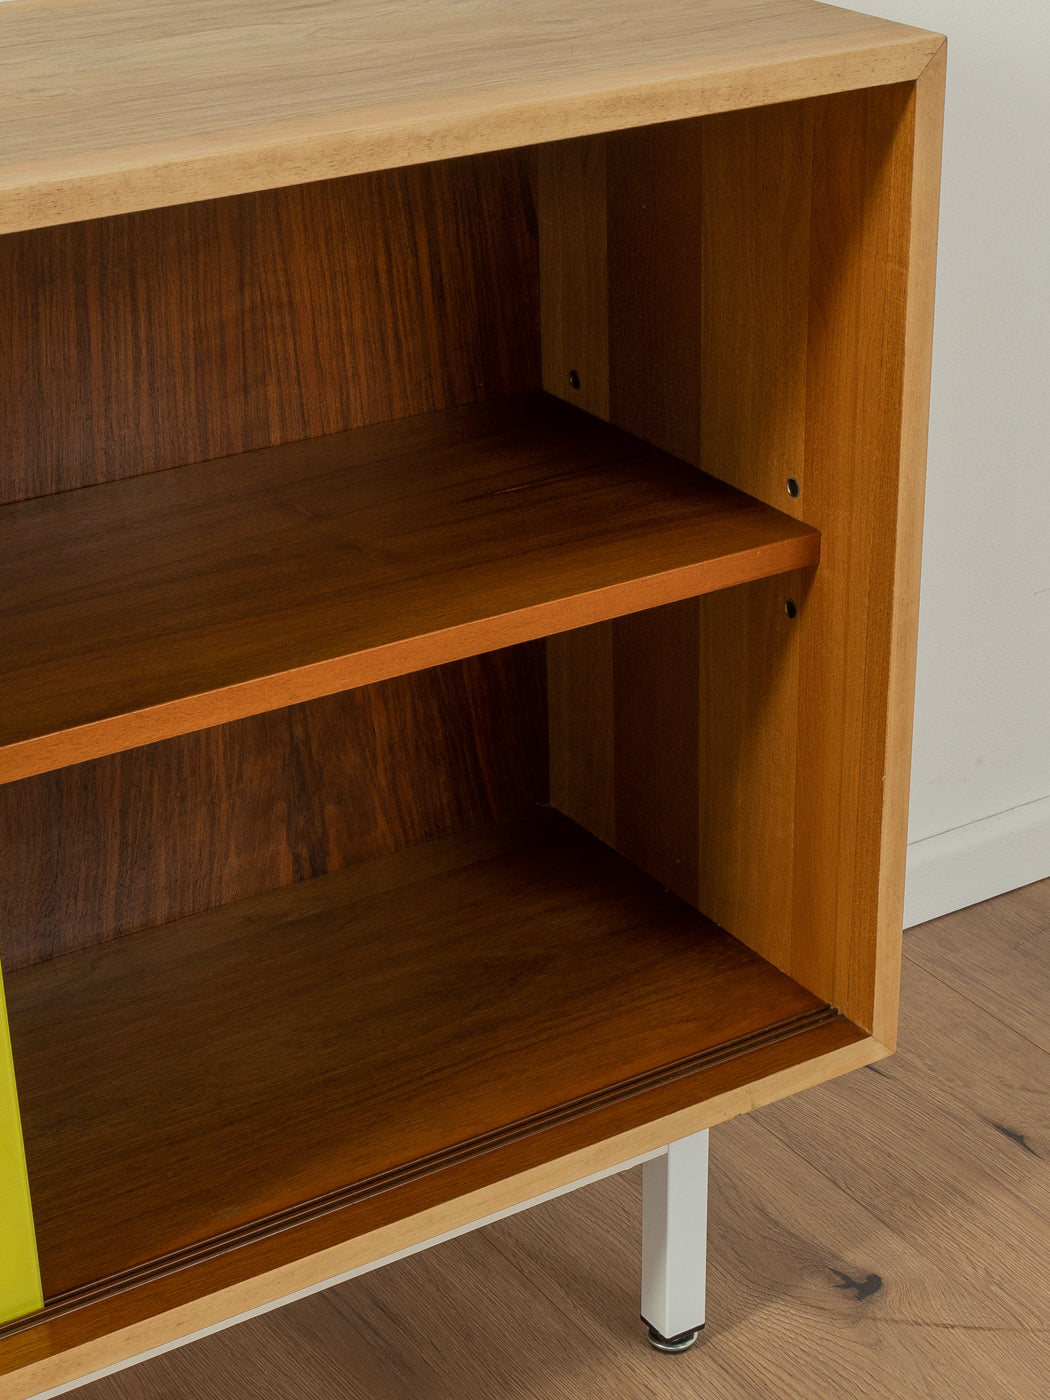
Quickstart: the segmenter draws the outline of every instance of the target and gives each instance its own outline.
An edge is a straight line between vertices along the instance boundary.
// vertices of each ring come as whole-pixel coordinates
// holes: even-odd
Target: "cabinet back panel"
[[[0,504],[539,387],[537,238],[527,156],[509,151],[6,235],[0,239],[0,378],[6,399],[0,443]]]
[[[530,643],[159,743],[0,787],[0,932],[5,969],[27,965],[467,828],[523,814],[547,796],[546,702],[543,643]]]

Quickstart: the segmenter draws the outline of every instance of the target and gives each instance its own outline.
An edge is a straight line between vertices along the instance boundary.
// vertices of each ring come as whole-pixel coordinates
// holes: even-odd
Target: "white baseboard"
[[[908,850],[904,924],[907,928],[1050,876],[1050,796],[910,844]]]

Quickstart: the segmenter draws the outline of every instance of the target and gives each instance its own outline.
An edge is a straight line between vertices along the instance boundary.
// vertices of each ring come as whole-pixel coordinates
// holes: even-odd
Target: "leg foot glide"
[[[668,1337],[662,1335],[652,1325],[647,1323],[647,1334],[650,1345],[657,1351],[667,1354],[678,1354],[691,1348],[697,1340],[703,1326]]]

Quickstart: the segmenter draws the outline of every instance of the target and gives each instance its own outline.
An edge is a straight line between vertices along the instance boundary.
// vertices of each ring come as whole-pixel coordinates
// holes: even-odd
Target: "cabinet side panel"
[[[547,797],[547,747],[543,643],[532,643],[199,732],[0,787],[0,933],[4,966],[16,968],[227,903],[473,826],[522,814]]]
[[[680,833],[693,823],[699,847],[696,901],[703,911],[859,1024],[874,1026],[876,982],[881,990],[880,1035],[891,1038],[899,945],[899,895],[903,853],[932,270],[937,75],[917,110],[928,134],[915,137],[914,85],[897,85],[709,117],[695,123],[700,144],[673,129],[608,138],[609,418],[822,531],[822,561],[814,574],[730,590],[698,601],[694,634],[679,634],[674,659],[662,662],[668,687],[699,684],[695,732],[641,706],[630,721],[615,712],[622,693],[644,694],[651,652],[638,643],[614,647],[615,843],[621,847],[623,812],[633,802],[659,855],[627,851],[662,879]],[[680,780],[662,792],[660,775],[676,768],[624,760],[627,729],[647,754],[646,727],[658,725],[678,748]],[[699,316],[700,337],[661,328],[676,313],[674,289],[686,320]],[[698,211],[681,192],[693,161],[704,175]],[[912,161],[917,139],[920,160],[931,168],[913,194]],[[564,703],[584,709],[588,696],[582,679]],[[663,200],[681,216],[664,223],[656,212]],[[694,309],[696,266],[703,271],[699,314]],[[593,757],[605,741],[597,732],[585,740]]]
[[[0,237],[0,374],[7,405],[0,445],[0,502],[31,497],[539,387],[537,242],[531,187],[523,153],[503,152],[60,226]]]
[[[809,335],[807,369],[805,518],[822,530],[822,560],[800,618],[801,652],[792,974],[868,1029],[873,1025],[876,960],[880,933],[899,947],[900,928],[891,928],[879,909],[880,881],[905,852],[900,832],[891,846],[882,824],[887,776],[906,781],[908,755],[886,753],[899,501],[902,489],[901,436],[913,130],[913,87],[905,85],[819,99],[815,103]],[[914,629],[895,643],[914,655]]]
[[[900,483],[890,648],[889,689],[879,902],[879,929],[873,1035],[892,1049],[897,1030],[915,668],[933,325],[935,272],[947,45],[943,46],[916,84],[914,103],[914,158],[911,183],[911,213],[904,353]]]
[[[750,757],[734,781],[738,795],[728,828],[747,837],[742,844],[726,841],[708,887],[701,881],[701,908],[865,1028],[871,1027],[879,940],[897,939],[879,906],[880,870],[897,859],[882,821],[897,520],[911,161],[911,87],[905,84],[711,119],[705,125],[703,465],[705,469],[818,527],[822,534],[820,567],[797,590],[798,616],[774,665],[760,646],[746,657],[731,639],[747,618],[733,615],[736,599],[711,600],[724,630],[717,646],[751,705],[740,713],[735,746]],[[722,772],[706,791],[705,811],[717,811],[727,777]],[[714,687],[704,713],[726,713],[726,702]],[[764,836],[756,842],[746,827],[756,817]],[[766,900],[763,881],[779,889],[780,898]]]
[[[0,976],[0,1324],[38,1310],[44,1306],[12,1058],[2,976]]]

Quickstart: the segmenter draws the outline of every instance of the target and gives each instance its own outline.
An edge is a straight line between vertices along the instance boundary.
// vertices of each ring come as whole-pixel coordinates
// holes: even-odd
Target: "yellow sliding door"
[[[0,1324],[41,1308],[43,1302],[15,1081],[2,980],[0,978]]]

